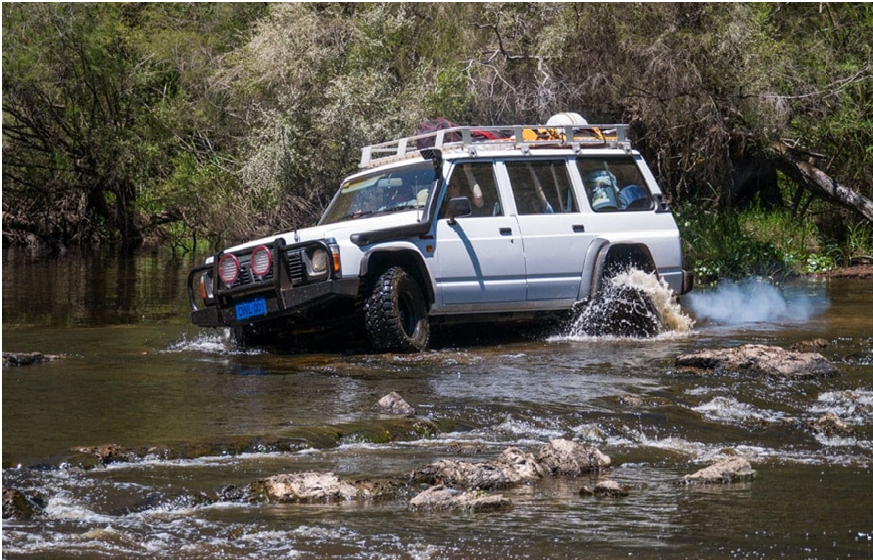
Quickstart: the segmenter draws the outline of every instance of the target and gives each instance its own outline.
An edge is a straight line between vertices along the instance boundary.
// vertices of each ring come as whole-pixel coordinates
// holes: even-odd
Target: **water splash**
[[[229,333],[229,329],[215,331],[203,332],[198,333],[194,339],[190,340],[184,334],[181,339],[167,347],[162,353],[178,353],[191,352],[216,355],[253,355],[263,353],[263,350],[255,348],[243,348],[236,345]]]
[[[664,280],[659,278],[654,274],[635,269],[631,269],[617,275],[612,279],[613,283],[637,288],[645,292],[652,300],[660,316],[664,331],[672,331],[682,333],[690,331],[694,325],[694,320],[683,311],[676,298],[674,293],[668,286]]]
[[[694,321],[682,310],[673,292],[666,283],[654,274],[635,269],[629,269],[610,278],[597,298],[590,302],[569,328],[567,334],[570,338],[581,337],[591,334],[601,335],[601,331],[611,332],[615,326],[614,332],[642,333],[654,330],[653,334],[659,337],[668,337],[686,333],[693,327]],[[621,325],[610,325],[606,321],[622,321],[627,323],[626,328]],[[646,296],[651,304],[638,298],[640,293]],[[595,327],[596,333],[592,333],[592,325],[603,325]]]
[[[688,305],[697,318],[724,325],[740,325],[750,323],[783,322],[801,322],[809,319],[827,305],[827,301],[820,298],[813,298],[804,293],[784,292],[764,279],[750,279],[741,283],[724,282],[714,291],[692,292],[687,298]]]

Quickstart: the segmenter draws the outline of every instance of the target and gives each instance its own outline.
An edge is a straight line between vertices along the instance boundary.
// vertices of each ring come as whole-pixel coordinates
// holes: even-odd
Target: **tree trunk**
[[[804,159],[800,153],[787,146],[782,141],[772,141],[771,148],[780,156],[776,162],[778,168],[802,185],[821,195],[826,200],[849,209],[863,216],[873,223],[873,201],[859,193],[839,183],[822,171]]]

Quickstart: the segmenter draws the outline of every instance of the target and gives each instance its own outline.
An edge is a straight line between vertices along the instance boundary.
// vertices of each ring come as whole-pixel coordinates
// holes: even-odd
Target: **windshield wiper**
[[[341,222],[353,220],[357,219],[374,214],[374,211],[357,211],[346,215],[337,220],[337,222]]]

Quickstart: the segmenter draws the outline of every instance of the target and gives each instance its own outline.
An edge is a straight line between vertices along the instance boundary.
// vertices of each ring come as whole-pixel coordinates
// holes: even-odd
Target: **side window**
[[[465,196],[469,198],[473,212],[473,216],[503,216],[503,209],[498,194],[493,166],[490,162],[474,162],[456,166],[452,172],[448,185],[447,192],[444,198],[438,215],[441,219],[445,217],[449,199]]]
[[[563,212],[579,212],[579,207],[570,184],[565,161],[561,160],[507,161],[506,165],[519,214],[524,215]]]
[[[650,210],[653,206],[652,196],[640,171],[633,158],[577,158],[577,163],[592,209],[597,212],[606,211],[621,211]]]

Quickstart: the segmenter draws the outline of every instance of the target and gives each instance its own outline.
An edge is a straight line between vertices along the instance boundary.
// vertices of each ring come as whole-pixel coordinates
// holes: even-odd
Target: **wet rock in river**
[[[613,480],[606,479],[598,481],[595,483],[584,486],[580,491],[580,495],[585,496],[608,497],[606,498],[624,497],[629,495],[629,487],[621,485]]]
[[[655,407],[666,406],[671,404],[670,400],[663,397],[649,396],[643,397],[635,395],[626,394],[618,397],[611,397],[608,399],[618,403],[619,405],[630,408]]]
[[[448,486],[460,488],[491,489],[505,487],[541,479],[547,474],[547,470],[539,464],[532,454],[526,453],[515,447],[509,447],[496,460],[475,463],[452,460],[441,460],[431,464],[413,473],[413,478],[418,481],[434,484],[444,484]]]
[[[808,429],[816,433],[831,435],[851,432],[851,428],[836,415],[833,413],[826,413],[817,419],[804,424]]]
[[[444,511],[461,510],[467,512],[488,512],[508,510],[511,506],[511,501],[499,494],[493,495],[478,491],[469,491],[461,492],[443,485],[437,485],[431,487],[414,497],[409,504],[411,509],[429,511]]]
[[[71,454],[66,461],[71,465],[83,468],[91,468],[102,465],[106,465],[115,462],[127,462],[135,459],[135,452],[123,448],[115,444],[105,444],[97,446],[81,447],[71,448]]]
[[[10,488],[3,488],[3,502],[2,519],[29,519],[42,513],[46,505],[45,501],[41,496],[32,493],[26,494],[18,490]]]
[[[803,341],[790,345],[790,350],[798,352],[817,352],[822,349],[827,347],[831,344],[827,340],[820,338],[804,341]]]
[[[362,500],[366,501],[390,498],[396,494],[396,489],[392,483],[375,481],[360,481],[350,482],[341,480],[333,473],[310,473],[281,474],[255,481],[249,485],[247,494],[251,501],[265,501],[275,503],[320,503],[355,500]]]
[[[447,446],[447,451],[453,454],[460,455],[473,455],[482,453],[484,449],[481,444],[471,443],[454,443]]]
[[[50,361],[58,360],[63,358],[63,356],[43,354],[38,352],[26,353],[21,353],[3,352],[2,355],[3,362],[2,363],[3,367],[23,366]]]
[[[690,475],[687,475],[676,482],[680,484],[723,484],[753,479],[756,474],[748,460],[741,458],[731,458],[717,462]]]
[[[378,405],[381,411],[388,414],[409,415],[415,415],[415,409],[410,405],[397,393],[392,391],[392,392],[378,400]]]
[[[578,476],[582,474],[607,468],[611,463],[611,459],[594,447],[584,445],[565,439],[557,439],[541,447],[537,453],[537,458],[541,465],[547,469],[550,474],[565,476]]]
[[[817,377],[830,377],[839,373],[832,363],[817,353],[790,352],[778,347],[748,344],[740,347],[723,349],[708,349],[680,356],[676,360],[676,365],[681,368],[716,371],[723,370],[731,370],[788,379],[803,379]]]
[[[638,408],[644,406],[645,402],[641,397],[636,396],[632,395],[624,395],[619,398],[619,403],[626,406],[634,408]]]

